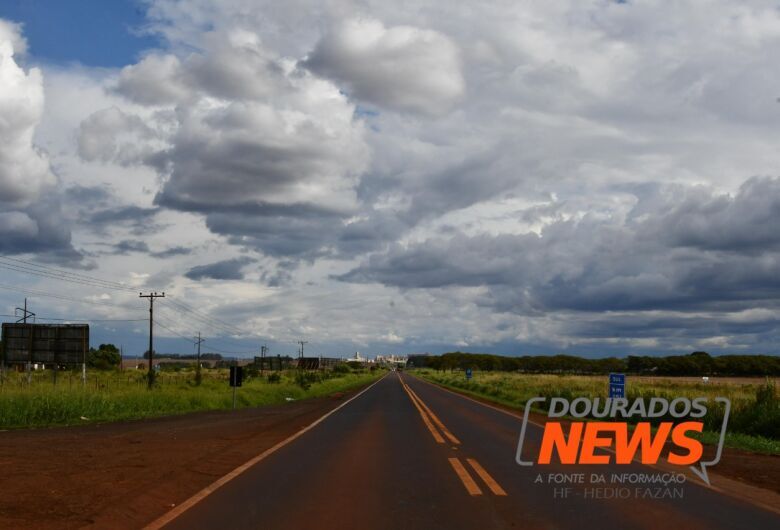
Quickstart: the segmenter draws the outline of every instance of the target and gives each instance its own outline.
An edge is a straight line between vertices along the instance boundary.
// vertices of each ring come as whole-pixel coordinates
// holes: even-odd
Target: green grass
[[[731,400],[732,408],[727,434],[724,443],[728,447],[766,454],[780,455],[780,403],[773,382],[747,381],[707,384],[691,379],[629,377],[628,388],[628,399],[659,397],[670,399],[678,397],[726,397]],[[463,372],[439,372],[427,369],[412,371],[416,375],[449,388],[513,408],[522,409],[526,401],[533,397],[562,397],[571,399],[582,396],[590,397],[607,396],[607,376],[594,376],[527,374],[502,372],[475,372],[472,381],[466,381]],[[717,432],[721,424],[722,410],[716,409],[705,418],[705,431],[700,438],[707,444],[716,444],[719,437]]]
[[[148,391],[144,374],[137,372],[91,372],[86,387],[82,385],[78,374],[61,372],[56,385],[52,384],[49,374],[36,373],[30,385],[23,374],[8,374],[0,389],[0,429],[8,429],[81,424],[156,417],[198,411],[228,409],[232,407],[232,390],[227,383],[227,370],[204,370],[202,385],[194,386],[194,373],[187,371],[159,374],[155,388]],[[266,377],[249,378],[237,392],[236,406],[241,408],[287,403],[290,399],[297,400],[330,395],[350,390],[374,381],[384,373],[363,371],[346,373],[334,373],[310,378],[305,389],[297,383],[295,372],[282,372],[279,383],[268,382]]]

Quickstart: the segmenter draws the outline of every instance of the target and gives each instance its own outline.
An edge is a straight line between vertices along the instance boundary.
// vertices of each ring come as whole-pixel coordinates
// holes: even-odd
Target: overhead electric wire
[[[0,256],[0,268],[12,271],[75,284],[130,293],[136,293],[135,289],[119,282],[39,264],[24,259],[7,256]],[[238,343],[232,336],[245,336],[249,335],[245,330],[193,307],[183,301],[166,298],[169,303],[166,307],[181,317],[187,318],[207,326],[211,329],[228,336],[219,338],[223,340]],[[54,294],[26,287],[20,287],[0,284],[0,288],[34,296],[39,296],[79,303],[112,307],[128,310],[128,307],[110,303],[76,298],[63,295]],[[57,319],[38,317],[42,320],[65,321],[75,321],[79,320],[93,322],[105,321],[126,322],[139,322],[146,319]],[[155,322],[165,329],[188,342],[193,342],[190,338],[179,333],[167,325],[155,318]],[[235,351],[223,350],[212,347],[217,352],[231,354],[241,354],[254,353],[256,350]]]
[[[130,308],[116,304],[92,300],[82,299],[61,295],[54,294],[27,287],[19,287],[0,284],[0,289],[10,290],[33,296],[37,296],[46,297],[79,303],[109,307],[113,307],[122,309],[129,310]]]
[[[227,350],[214,346],[215,341],[212,339],[206,339],[206,348],[211,351],[224,354],[233,355],[240,355],[257,353],[259,349],[237,350]],[[155,316],[154,322],[175,335],[190,342],[194,343],[194,339],[190,339],[190,338],[172,328],[171,326],[175,326],[169,319],[170,317],[166,315],[161,322],[159,316]],[[222,338],[216,341],[218,345]],[[180,322],[176,322],[176,324],[181,324]]]
[[[87,323],[94,322],[144,322],[149,320],[147,319],[102,319],[80,318],[59,318],[45,317],[34,315],[36,320],[58,321],[69,322],[83,322]],[[19,315],[4,314],[0,314],[0,317],[8,317],[19,318]]]
[[[214,317],[196,309],[185,303],[174,299],[175,297],[171,296],[167,301],[187,312],[200,316],[200,317],[217,323],[222,327],[226,329],[233,329],[238,334],[246,334],[246,331],[243,330],[216,317]]]
[[[76,284],[94,287],[104,289],[121,291],[126,292],[135,292],[135,290],[130,288],[90,281],[75,277],[72,277],[35,269],[2,261],[0,257],[0,268],[37,276],[45,278],[58,280]]]
[[[36,273],[29,270],[31,269],[41,274],[44,274],[61,279],[77,281],[112,289],[122,290],[135,293],[135,289],[119,282],[104,279],[93,276],[68,271],[49,266],[39,264],[30,261],[8,256],[0,256],[0,263],[9,261],[16,262],[11,264],[5,263],[5,266],[20,268],[24,272]]]
[[[194,340],[190,337],[188,337],[178,332],[167,325],[163,324],[159,318],[154,318],[154,324],[158,325],[167,330],[171,333],[182,339],[194,344]]]

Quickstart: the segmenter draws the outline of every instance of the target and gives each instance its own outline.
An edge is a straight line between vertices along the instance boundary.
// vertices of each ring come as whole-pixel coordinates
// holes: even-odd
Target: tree
[[[104,370],[112,369],[120,365],[121,357],[118,348],[112,344],[100,344],[98,349],[90,348],[87,358],[87,363],[88,367]]]

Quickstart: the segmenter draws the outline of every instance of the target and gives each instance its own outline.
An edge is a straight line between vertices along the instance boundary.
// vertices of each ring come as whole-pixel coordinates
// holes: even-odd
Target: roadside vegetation
[[[701,379],[691,378],[627,376],[627,399],[632,400],[639,398],[646,400],[655,397],[671,399],[678,397],[710,397],[722,396],[730,399],[732,404],[725,444],[730,447],[768,454],[780,455],[780,398],[775,382],[768,378],[739,379],[735,378],[726,378],[705,383]],[[513,408],[522,409],[526,401],[532,397],[560,397],[571,399],[578,397],[606,397],[608,384],[606,376],[578,375],[524,374],[515,372],[473,371],[473,378],[467,381],[463,370],[440,371],[429,369],[415,369],[414,374],[437,384]],[[723,411],[711,398],[709,407],[713,407],[704,419],[705,432],[701,438],[706,443],[717,443],[719,427],[722,423]]]
[[[148,391],[146,372],[134,370],[90,370],[86,384],[82,384],[80,371],[60,371],[55,384],[50,371],[32,373],[30,382],[25,373],[7,372],[0,388],[0,429],[24,428],[82,424],[154,417],[198,411],[228,409],[232,407],[232,389],[228,383],[228,369],[202,369],[198,385],[194,368],[163,370],[156,375],[154,388]],[[351,390],[372,382],[383,374],[383,370],[343,367],[336,370],[313,372],[289,370],[260,373],[256,370],[247,370],[242,387],[237,389],[236,408],[279,404],[291,401],[331,395]]]
[[[501,371],[548,374],[553,373],[576,374],[607,374],[611,372],[625,372],[638,375],[671,376],[724,376],[747,377],[763,376],[780,377],[780,356],[762,355],[726,355],[712,356],[706,352],[697,351],[687,355],[610,357],[593,359],[567,355],[537,356],[523,356],[513,357],[490,354],[478,354],[459,352],[452,352],[439,355],[413,355],[409,357],[409,366],[417,368],[428,368],[440,370],[464,369],[468,367],[485,371]]]

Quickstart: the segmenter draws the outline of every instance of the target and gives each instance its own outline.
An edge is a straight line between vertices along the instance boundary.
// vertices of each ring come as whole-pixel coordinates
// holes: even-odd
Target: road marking
[[[468,493],[472,496],[482,495],[482,491],[462,464],[458,458],[450,457],[448,460],[456,473],[461,480]]]
[[[486,470],[473,458],[467,458],[467,461],[476,473],[485,483],[491,491],[494,494],[498,496],[504,496],[508,495]]]
[[[424,423],[428,429],[431,433],[436,442],[441,444],[445,443],[444,439],[435,428],[428,417],[425,412],[416,401],[407,385],[399,378],[402,386],[406,392],[412,402],[417,409],[419,413],[422,418]]]
[[[757,500],[745,495],[741,495],[725,489],[715,486],[708,486],[697,481],[687,482],[705,490],[710,490],[741,501],[749,503],[775,513],[780,513],[780,511],[776,506]],[[522,421],[523,416],[521,415],[476,399],[468,395],[452,390],[441,385],[410,374],[414,379],[459,397],[518,419]],[[646,464],[642,464],[640,460],[635,458],[632,463],[662,471],[668,471],[675,468],[671,465],[665,466]],[[545,425],[530,419],[528,423],[534,425],[543,429]],[[687,473],[686,476],[693,476],[693,473]],[[604,448],[605,450],[610,451],[610,449]]]
[[[454,444],[460,444],[460,442],[444,425],[441,421],[425,403],[409,386],[404,383],[409,392],[411,392],[411,395],[418,400],[420,405],[425,409],[430,416],[434,422],[448,439]]]
[[[301,436],[322,422],[327,418],[359,397],[385,378],[389,372],[379,379],[337,407],[328,412],[307,426],[246,462],[203,489],[174,508],[145,526],[143,530],[159,530],[212,493],[278,450]]]

